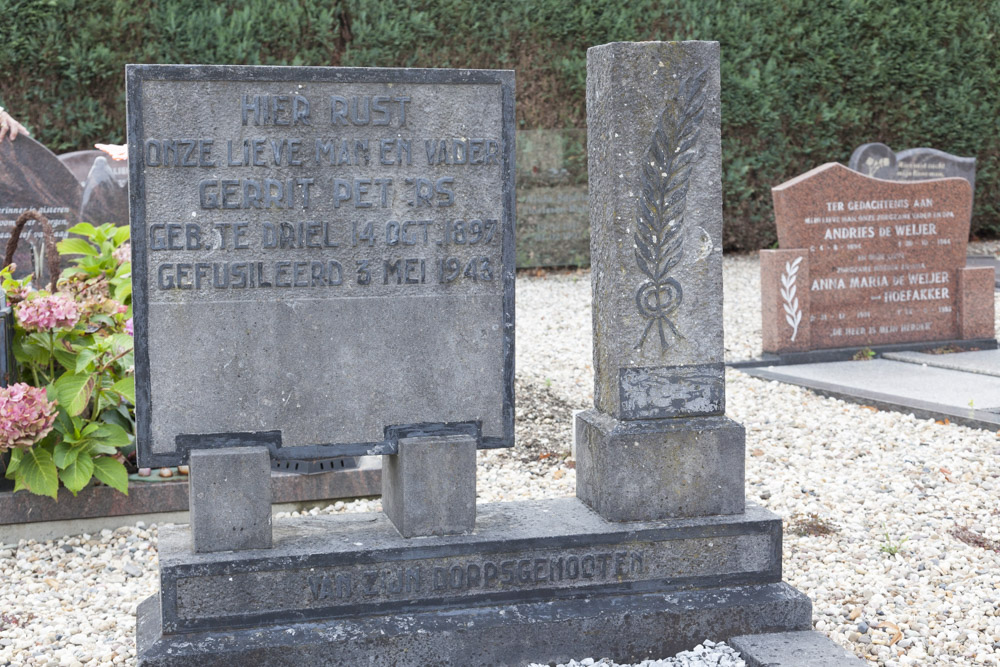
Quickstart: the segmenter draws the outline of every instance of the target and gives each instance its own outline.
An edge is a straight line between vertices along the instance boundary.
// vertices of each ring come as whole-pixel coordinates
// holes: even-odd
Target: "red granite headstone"
[[[921,341],[984,337],[983,312],[974,313],[964,303],[993,301],[993,288],[984,280],[958,279],[964,267],[971,212],[971,186],[963,177],[910,182],[890,181],[869,177],[836,163],[827,163],[772,189],[780,251],[761,251],[764,352],[781,352],[829,348],[858,347]],[[975,325],[962,321],[965,316],[977,318]],[[992,323],[986,335],[992,336]]]

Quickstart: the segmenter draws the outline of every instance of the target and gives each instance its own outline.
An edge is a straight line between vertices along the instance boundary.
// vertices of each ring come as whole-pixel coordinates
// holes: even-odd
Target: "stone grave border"
[[[261,82],[306,81],[324,83],[493,84],[501,88],[503,210],[502,214],[503,346],[503,437],[485,437],[473,433],[482,449],[512,447],[514,443],[514,311],[516,258],[515,239],[515,143],[514,72],[506,70],[447,70],[399,68],[242,66],[234,65],[136,65],[126,68],[130,179],[129,184],[133,276],[147,276],[148,260],[146,230],[144,157],[140,148],[144,143],[141,119],[143,80],[188,81],[208,81],[215,80]],[[199,435],[200,448],[211,449],[228,447],[237,442],[245,446],[253,436],[259,445],[267,446],[274,460],[396,454],[400,438],[428,434],[420,424],[386,428],[386,439],[381,442],[324,444],[281,448],[280,432]],[[177,453],[155,453],[148,451],[151,441],[151,387],[148,336],[148,286],[144,278],[134,281],[135,370],[137,407],[136,438],[143,464],[150,467],[173,466],[185,463],[188,452],[179,444]]]

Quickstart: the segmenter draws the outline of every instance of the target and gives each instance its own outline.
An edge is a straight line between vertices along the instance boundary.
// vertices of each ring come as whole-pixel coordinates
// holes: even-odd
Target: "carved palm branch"
[[[669,347],[664,327],[668,327],[676,336],[682,337],[669,317],[682,302],[682,286],[668,274],[683,259],[684,215],[690,175],[695,159],[706,95],[707,69],[681,82],[674,97],[669,100],[659,119],[642,166],[640,194],[634,239],[636,260],[639,270],[649,279],[640,286],[636,296],[639,312],[649,321],[636,348],[641,348],[655,323],[658,329],[662,352]]]

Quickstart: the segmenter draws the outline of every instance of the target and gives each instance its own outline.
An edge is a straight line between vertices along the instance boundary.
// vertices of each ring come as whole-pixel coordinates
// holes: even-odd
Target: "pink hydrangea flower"
[[[113,257],[119,265],[127,262],[131,262],[131,249],[130,242],[126,242],[112,252]]]
[[[77,303],[69,297],[61,294],[50,295],[23,301],[16,305],[15,310],[18,320],[26,331],[45,331],[57,328],[72,328],[78,322],[80,315],[80,310]]]
[[[16,447],[27,449],[42,439],[52,430],[56,415],[55,404],[47,399],[45,389],[33,387],[25,383],[18,383],[5,388],[0,388],[0,452]]]
[[[125,330],[130,336],[134,336],[133,325],[133,318],[129,318],[125,324]]]

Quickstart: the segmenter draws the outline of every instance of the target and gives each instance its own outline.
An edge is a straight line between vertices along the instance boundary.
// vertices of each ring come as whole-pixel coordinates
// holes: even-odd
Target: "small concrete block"
[[[810,312],[809,253],[807,249],[760,250],[762,334],[762,347],[764,352],[786,352],[806,350],[810,349],[810,320],[805,314]]]
[[[626,422],[617,420],[596,410],[589,410],[576,417],[577,497],[606,519],[612,521],[648,521],[672,518],[735,514],[743,512],[745,507],[744,484],[745,432],[742,426],[723,416]]]
[[[384,512],[403,537],[463,534],[474,530],[476,513],[476,440],[466,435],[444,436],[404,438],[399,439],[399,454],[383,456],[382,485],[382,503]]]
[[[748,667],[858,667],[867,663],[838,645],[821,633],[813,631],[794,631],[732,637],[727,643],[740,654]]]
[[[264,447],[215,448],[190,452],[190,513],[193,548],[195,552],[214,552],[272,548],[271,504],[272,496],[269,451]]]
[[[994,317],[995,305],[994,294],[995,272],[994,267],[983,266],[979,267],[964,267],[958,270],[958,285],[959,291],[957,307],[958,317],[959,337],[963,339],[986,338],[993,338],[995,334],[995,322]]]

